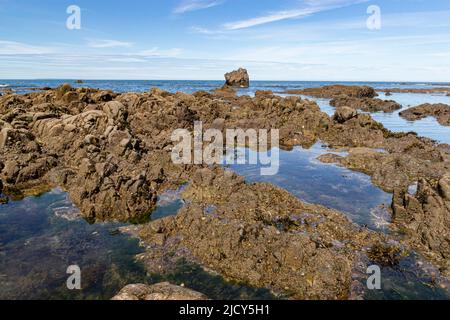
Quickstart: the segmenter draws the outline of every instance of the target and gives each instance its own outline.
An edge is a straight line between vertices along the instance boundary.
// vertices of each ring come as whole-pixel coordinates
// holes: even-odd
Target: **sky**
[[[225,72],[241,67],[248,68],[252,80],[351,81],[419,81],[450,82],[450,0],[444,0],[170,0],[134,0],[122,1],[100,0],[0,0],[0,79],[78,79],[221,80]],[[80,9],[79,20],[70,9],[75,6]],[[80,28],[73,28],[78,21]]]

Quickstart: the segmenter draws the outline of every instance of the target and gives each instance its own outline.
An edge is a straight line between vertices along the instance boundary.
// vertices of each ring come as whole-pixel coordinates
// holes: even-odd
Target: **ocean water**
[[[296,146],[292,151],[279,150],[279,169],[277,175],[260,175],[261,164],[234,164],[228,166],[231,170],[244,177],[250,182],[268,182],[286,190],[301,200],[313,204],[319,204],[345,213],[347,217],[357,224],[367,226],[371,229],[382,232],[389,232],[390,215],[387,211],[392,200],[392,194],[387,193],[373,185],[369,176],[332,164],[325,164],[316,159],[321,155],[328,153],[342,154],[327,149],[319,142],[309,149],[304,149]],[[238,158],[250,159],[250,154],[254,155],[259,153],[246,149],[239,149]]]
[[[56,87],[67,82],[74,87],[86,87],[97,88],[119,92],[144,92],[153,87],[157,87],[167,91],[174,92],[180,91],[182,92],[191,93],[202,90],[209,91],[224,85],[224,81],[218,80],[207,81],[191,80],[83,80],[82,84],[76,83],[76,80],[64,79],[8,80],[0,80],[0,87],[4,88],[8,87],[15,90],[19,93],[27,92],[30,88],[49,87]],[[244,94],[253,95],[256,90],[271,90],[277,93],[282,93],[287,90],[292,89],[298,89],[328,85],[338,84],[353,85],[368,85],[378,89],[395,88],[433,88],[439,85],[438,83],[412,83],[390,82],[341,82],[319,81],[252,81],[250,88],[239,89],[238,94]],[[450,84],[441,84],[446,85],[450,86]]]
[[[129,224],[114,222],[106,222],[91,224],[81,218],[79,211],[71,202],[68,194],[59,189],[55,189],[40,196],[26,198],[20,201],[13,201],[0,206],[0,299],[5,300],[67,300],[87,300],[110,299],[128,284],[141,283],[149,284],[167,281],[179,285],[184,284],[188,287],[202,292],[213,299],[275,299],[270,290],[254,288],[227,281],[217,275],[213,275],[203,270],[201,266],[185,261],[179,261],[170,274],[148,274],[144,267],[135,257],[145,250],[139,245],[139,241],[121,232],[120,228]],[[153,220],[175,214],[183,204],[179,196],[179,190],[165,192],[160,196],[157,208],[152,216]],[[70,275],[65,272],[70,265],[79,265],[81,272],[81,290],[68,290],[65,283]]]
[[[427,117],[417,121],[408,121],[400,117],[399,113],[409,108],[423,104],[428,103],[434,104],[439,103],[450,105],[450,97],[443,94],[426,94],[404,93],[392,93],[392,96],[386,96],[385,93],[379,92],[379,98],[385,100],[393,100],[402,105],[402,108],[392,113],[386,113],[382,112],[370,113],[373,119],[383,124],[388,129],[394,132],[415,132],[420,136],[429,138],[439,143],[443,143],[450,144],[450,126],[441,126],[436,119],[432,117]],[[335,113],[335,108],[330,105],[330,99],[316,98],[306,96],[302,96],[302,98],[314,101],[318,104],[322,111],[331,116]]]
[[[271,183],[284,189],[303,201],[339,210],[355,223],[381,233],[392,234],[390,228],[391,220],[389,209],[392,199],[392,194],[385,192],[372,184],[369,176],[332,164],[324,164],[316,159],[321,155],[327,153],[344,154],[330,150],[318,143],[307,150],[297,146],[291,151],[279,150],[279,170],[277,174],[264,176],[260,174],[261,164],[248,164],[249,158],[258,152],[243,148],[239,149],[234,158],[247,159],[247,164],[240,164],[226,165],[229,169],[246,178],[247,182],[262,182]],[[354,279],[361,283],[363,290],[361,297],[368,300],[373,300],[450,299],[450,294],[435,284],[434,278],[438,273],[436,268],[424,262],[423,258],[413,252],[410,256],[402,257],[398,265],[381,267],[382,289],[374,291],[365,289],[367,277],[365,270]],[[367,261],[368,265],[375,264]]]

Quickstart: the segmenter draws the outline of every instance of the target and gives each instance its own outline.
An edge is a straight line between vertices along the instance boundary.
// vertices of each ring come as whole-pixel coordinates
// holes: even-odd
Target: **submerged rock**
[[[248,73],[246,69],[240,68],[239,69],[225,74],[226,84],[228,86],[235,87],[248,88],[250,84],[250,81]]]
[[[178,301],[183,300],[209,300],[206,296],[198,292],[182,287],[173,285],[167,282],[156,284],[155,285],[135,284],[129,285],[125,287],[114,297],[110,300],[144,300],[148,301],[155,300],[174,300]]]

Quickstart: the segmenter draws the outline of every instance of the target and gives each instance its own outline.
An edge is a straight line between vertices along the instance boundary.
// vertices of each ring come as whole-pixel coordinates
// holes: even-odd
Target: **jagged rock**
[[[356,110],[352,108],[344,106],[337,108],[337,109],[333,118],[333,119],[339,123],[344,123],[349,120],[357,116],[358,114]]]
[[[153,285],[137,284],[129,285],[123,288],[112,300],[144,300],[148,301],[155,300],[178,300],[176,301],[185,300],[209,300],[206,296],[200,293],[180,286],[176,286],[166,282]]]
[[[239,69],[225,74],[226,84],[228,86],[235,87],[248,88],[250,84],[250,81],[248,73],[246,69],[240,68]]]
[[[428,181],[424,178],[419,180],[417,191],[415,195],[411,195],[402,189],[395,190],[392,204],[393,216],[395,222],[403,226],[408,233],[409,241],[422,253],[437,263],[440,267],[443,274],[448,277],[450,276],[450,235],[448,227],[450,223],[450,201],[448,197],[449,175],[447,174],[439,180],[438,186],[433,186],[433,182]]]

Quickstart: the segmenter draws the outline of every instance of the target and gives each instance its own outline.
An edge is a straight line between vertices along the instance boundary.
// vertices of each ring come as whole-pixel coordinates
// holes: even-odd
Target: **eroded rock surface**
[[[423,253],[431,260],[435,261],[440,267],[443,274],[448,277],[450,276],[450,173],[448,173],[437,180],[432,181],[424,179],[420,179],[416,194],[412,195],[402,190],[396,190],[394,194],[394,198],[392,206],[394,219],[399,225],[403,226],[408,235],[411,242],[419,251]]]
[[[180,286],[176,286],[166,282],[153,285],[137,284],[128,285],[121,290],[112,300],[129,300],[161,301],[176,300],[174,301],[188,300],[192,301],[197,300],[209,300],[206,296],[198,292]]]

